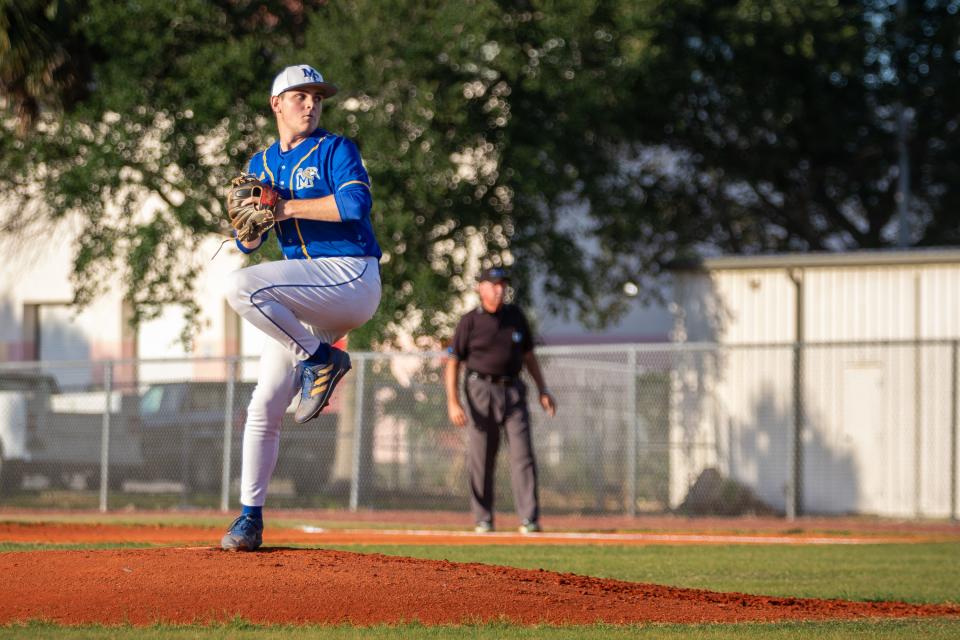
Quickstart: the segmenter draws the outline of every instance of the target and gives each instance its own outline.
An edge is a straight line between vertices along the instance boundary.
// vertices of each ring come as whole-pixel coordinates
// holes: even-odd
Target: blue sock
[[[256,519],[262,519],[262,506],[252,506],[242,505],[242,510],[241,515],[244,515],[252,517]]]
[[[322,364],[328,363],[330,359],[331,349],[330,345],[322,342],[315,352],[308,358],[304,361],[309,365]]]

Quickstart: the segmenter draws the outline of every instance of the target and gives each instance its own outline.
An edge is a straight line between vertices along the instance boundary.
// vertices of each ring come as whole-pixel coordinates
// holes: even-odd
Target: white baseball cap
[[[329,98],[336,94],[338,89],[335,85],[325,82],[322,75],[315,69],[308,65],[295,65],[286,67],[276,77],[272,86],[272,96],[278,96],[284,92],[292,89],[307,86],[313,86],[317,88],[324,99]]]

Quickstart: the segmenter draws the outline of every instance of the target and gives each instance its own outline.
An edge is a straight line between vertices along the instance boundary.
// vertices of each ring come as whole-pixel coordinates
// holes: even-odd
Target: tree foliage
[[[77,212],[85,222],[75,267],[79,300],[95,295],[104,272],[119,269],[130,297],[141,314],[190,296],[194,269],[173,250],[218,227],[220,185],[276,133],[267,105],[270,79],[285,64],[311,62],[342,90],[323,112],[323,126],[357,140],[374,183],[374,224],[384,250],[384,300],[376,320],[355,337],[365,344],[393,324],[407,322],[414,331],[435,333],[451,321],[444,313],[464,288],[469,253],[478,242],[493,259],[514,259],[520,298],[538,281],[555,312],[570,309],[597,326],[624,309],[623,286],[638,283],[643,294],[655,292],[663,267],[673,259],[705,251],[738,253],[890,246],[897,237],[898,116],[907,113],[913,244],[958,243],[960,40],[957,0],[927,0],[898,6],[891,1],[769,0],[526,0],[271,2],[175,0],[0,3],[1,31],[20,48],[35,44],[13,25],[14,18],[45,34],[26,57],[2,57],[2,100],[12,116],[18,107],[16,86],[30,87],[41,115],[25,135],[22,120],[9,119],[0,133],[0,182],[23,197],[41,219]],[[36,82],[65,60],[80,83]]]
[[[310,57],[340,82],[349,96],[326,120],[360,141],[379,203],[376,225],[390,255],[386,264],[385,321],[402,321],[414,308],[443,311],[453,295],[473,284],[463,279],[470,238],[481,238],[489,256],[509,253],[518,259],[513,268],[521,300],[530,292],[526,285],[536,274],[556,305],[574,303],[585,312],[603,312],[604,287],[598,285],[592,258],[582,244],[584,213],[575,211],[583,189],[608,173],[616,161],[604,148],[622,129],[613,113],[621,72],[614,60],[615,2],[516,3],[484,1],[451,3],[409,1],[384,4],[357,0],[330,4],[324,14],[311,22],[306,41]],[[426,316],[424,330],[443,319]]]
[[[69,108],[87,96],[87,82],[91,74],[89,50],[78,30],[78,18],[82,3],[75,0],[0,0],[0,89],[9,109],[15,116],[18,133],[24,135],[34,124],[42,107]]]
[[[9,212],[5,228],[25,227],[26,216],[57,220],[69,213],[77,213],[84,224],[78,239],[74,278],[77,301],[83,304],[99,293],[110,272],[119,271],[137,319],[157,313],[164,303],[186,301],[193,312],[192,283],[197,271],[196,263],[184,262],[180,247],[196,248],[202,235],[219,227],[221,187],[263,140],[267,131],[262,116],[268,93],[268,69],[275,67],[274,48],[289,49],[302,44],[303,10],[291,11],[285,2],[128,1],[78,0],[72,4],[74,20],[69,27],[78,39],[71,43],[71,55],[91,59],[87,98],[69,103],[60,99],[58,86],[45,87],[39,94],[47,112],[26,137],[5,129],[1,140],[5,180],[23,196],[24,208]],[[14,97],[4,93],[9,108]]]
[[[902,13],[895,2],[784,2],[767,0],[731,2],[657,2],[635,13],[637,28],[632,37],[639,62],[632,94],[637,97],[640,117],[628,139],[642,143],[633,149],[646,208],[665,212],[673,233],[732,253],[882,247],[897,243],[898,118],[901,108],[913,116],[907,130],[912,219],[911,244],[952,244],[957,242],[957,127],[960,114],[960,23],[957,2],[906,2]],[[610,239],[631,237],[622,216],[614,215],[605,234]],[[664,157],[650,154],[651,146],[669,150],[670,166],[657,165]]]

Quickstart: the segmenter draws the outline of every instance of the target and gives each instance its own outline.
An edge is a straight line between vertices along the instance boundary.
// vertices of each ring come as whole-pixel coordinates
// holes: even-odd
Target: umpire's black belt
[[[507,386],[512,384],[518,379],[513,376],[504,376],[481,373],[473,370],[468,370],[468,377],[471,379],[478,379],[487,381],[495,384]]]

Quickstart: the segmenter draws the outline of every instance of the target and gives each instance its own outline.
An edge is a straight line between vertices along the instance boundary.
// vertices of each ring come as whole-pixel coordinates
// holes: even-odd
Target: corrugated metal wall
[[[677,448],[671,459],[671,502],[678,505],[701,470],[711,466],[753,488],[767,503],[784,510],[789,484],[796,396],[802,400],[802,506],[808,512],[849,512],[896,516],[944,517],[957,513],[958,504],[951,505],[951,460],[952,402],[956,402],[953,340],[960,336],[960,263],[956,264],[737,268],[677,274],[678,338],[693,342],[715,342],[722,347],[707,366],[702,358],[676,372],[671,439],[696,444]],[[804,347],[802,351],[802,393],[795,396],[794,384],[797,290],[793,277],[802,281]]]

